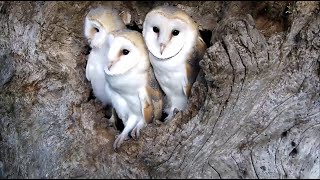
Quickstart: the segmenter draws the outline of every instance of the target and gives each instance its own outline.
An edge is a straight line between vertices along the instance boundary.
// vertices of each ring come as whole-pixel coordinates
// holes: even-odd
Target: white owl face
[[[84,34],[92,48],[101,48],[103,44],[106,40],[107,38],[107,34],[113,31],[126,28],[125,27],[125,25],[120,16],[118,10],[106,7],[96,7],[98,8],[91,9],[88,13],[85,18],[84,27]]]
[[[89,20],[87,17],[85,20],[85,35],[87,38],[89,43],[92,48],[100,48],[104,42],[105,42],[107,33],[104,27],[98,22]]]
[[[110,34],[108,37],[108,42],[109,50],[107,58],[108,58],[108,63],[106,67],[104,68],[106,73],[110,75],[115,75],[122,74],[128,71],[134,67],[138,64],[141,56],[141,52],[139,50],[132,42],[125,38],[121,36],[114,36]]]
[[[187,43],[195,37],[196,33],[194,30],[194,28],[187,23],[178,18],[168,18],[160,13],[151,13],[146,16],[145,21],[143,25],[143,36],[149,51],[155,56],[160,59],[165,59],[173,57],[177,55],[183,48]]]

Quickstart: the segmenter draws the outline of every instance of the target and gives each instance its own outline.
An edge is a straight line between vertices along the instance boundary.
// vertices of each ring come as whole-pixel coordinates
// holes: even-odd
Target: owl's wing
[[[141,108],[142,112],[143,115],[144,119],[144,120],[147,124],[152,122],[153,118],[153,108],[152,103],[150,98],[146,92],[147,91],[141,92],[143,91],[139,92],[139,98],[142,109]]]
[[[186,83],[184,87],[184,92],[187,97],[191,96],[190,95],[192,86],[196,79],[200,69],[199,61],[200,63],[200,61],[203,57],[207,48],[205,43],[199,35],[196,45],[192,48],[194,49],[190,52],[188,59],[187,59],[185,64],[186,72]]]
[[[151,123],[153,119],[157,119],[160,120],[162,114],[163,108],[163,94],[162,90],[159,85],[155,77],[152,67],[150,65],[150,67],[147,73],[148,78],[148,82],[146,88],[147,96],[149,97],[150,101],[150,108],[149,106],[145,106],[144,116],[147,123]],[[147,102],[144,104],[148,104]]]

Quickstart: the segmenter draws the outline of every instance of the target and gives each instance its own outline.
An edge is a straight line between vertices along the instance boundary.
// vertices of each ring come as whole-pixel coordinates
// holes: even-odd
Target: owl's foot
[[[164,120],[164,122],[167,122],[173,119],[173,114],[171,113],[169,114],[168,115]]]
[[[131,132],[131,135],[133,139],[137,139],[140,135],[140,130],[144,128],[145,127],[145,123],[142,121],[140,121]]]
[[[168,114],[168,116],[163,120],[166,122],[172,120],[174,117],[179,111],[177,108],[174,108],[174,110]]]
[[[121,133],[120,135],[116,136],[116,139],[113,145],[114,150],[117,150],[125,140],[129,139],[128,135],[127,134],[123,134]]]
[[[174,108],[173,113],[175,115],[180,111],[176,108]]]

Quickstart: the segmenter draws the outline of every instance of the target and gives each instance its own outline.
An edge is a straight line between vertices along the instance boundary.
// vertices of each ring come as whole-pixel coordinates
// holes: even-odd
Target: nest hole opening
[[[92,88],[91,89],[89,95],[87,99],[87,103],[88,102],[91,100],[95,100],[95,98]]]
[[[115,124],[115,128],[121,132],[123,131],[124,127],[123,121],[119,118],[118,118]],[[130,132],[129,135],[131,134]]]
[[[203,29],[205,30],[199,30],[201,38],[203,39],[206,44],[207,48],[211,47],[213,44],[211,41],[212,35],[212,31],[207,29]]]
[[[142,33],[142,28],[138,28],[140,27],[134,22],[131,24],[126,25],[127,28],[131,30],[137,31],[141,33]]]
[[[166,117],[167,117],[167,114],[163,112],[162,113],[161,118],[159,120],[162,122],[164,122]]]
[[[85,56],[89,55],[92,49],[89,44],[85,44],[87,45],[83,46],[82,54],[87,55]]]
[[[200,35],[203,40],[208,48],[214,44],[211,41],[212,35],[212,31],[207,29],[203,29],[205,30],[199,30]],[[125,26],[131,30],[138,31],[136,32],[142,33],[143,28],[139,28],[138,24],[137,24],[134,22]],[[115,125],[115,128],[121,132],[123,131],[124,127],[123,121],[118,117],[117,118],[117,119],[114,125]],[[89,55],[92,48],[88,45],[84,47],[84,53],[85,55]],[[164,122],[166,117],[169,116],[164,112],[163,111],[161,117],[159,120],[162,122]],[[88,99],[89,102],[91,99],[95,99],[95,97],[92,90],[91,89]],[[106,118],[109,119],[111,118],[111,115],[106,112],[105,115]],[[201,81],[205,80],[203,76]]]

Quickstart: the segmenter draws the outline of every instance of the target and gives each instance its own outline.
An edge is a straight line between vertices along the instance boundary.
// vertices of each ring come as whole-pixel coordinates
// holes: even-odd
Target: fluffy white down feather
[[[86,69],[86,77],[91,84],[93,91],[94,95],[101,101],[103,105],[111,105],[111,102],[109,93],[110,92],[105,90],[106,84],[107,83],[105,75],[104,68],[106,66],[107,62],[107,56],[108,48],[106,43],[104,43],[101,48],[93,48],[90,53],[89,55],[87,64]]]

